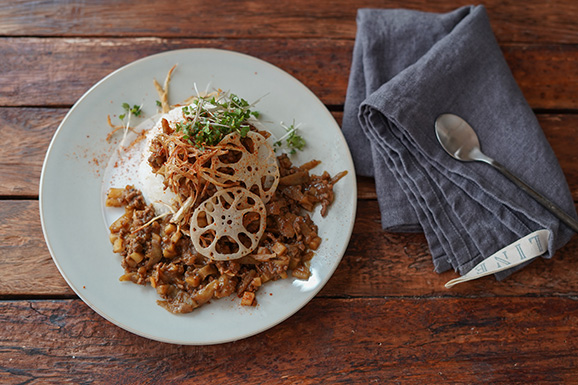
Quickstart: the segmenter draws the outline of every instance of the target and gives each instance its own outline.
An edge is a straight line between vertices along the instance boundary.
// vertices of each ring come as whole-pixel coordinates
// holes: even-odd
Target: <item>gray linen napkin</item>
[[[478,133],[483,150],[575,218],[576,212],[566,180],[541,128],[513,78],[493,34],[484,6],[467,6],[446,14],[436,14],[405,10],[359,9],[357,19],[358,26],[343,120],[343,131],[351,149],[358,174],[375,178],[383,228],[392,231],[424,231],[437,273],[454,268],[462,275],[484,259],[514,241],[538,229],[550,229],[548,259],[572,237],[572,231],[545,209],[489,165],[477,163],[461,163],[445,153],[435,138],[434,121],[441,113],[454,113],[463,117]],[[511,273],[511,269],[496,275],[499,280]]]

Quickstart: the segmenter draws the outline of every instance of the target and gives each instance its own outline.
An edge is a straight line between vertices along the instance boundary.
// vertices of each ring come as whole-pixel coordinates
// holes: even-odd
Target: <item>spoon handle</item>
[[[578,221],[573,218],[552,202],[533,189],[513,174],[501,164],[494,160],[490,164],[500,171],[503,174],[520,188],[541,204],[551,212],[559,219],[567,225],[573,230],[578,233]]]

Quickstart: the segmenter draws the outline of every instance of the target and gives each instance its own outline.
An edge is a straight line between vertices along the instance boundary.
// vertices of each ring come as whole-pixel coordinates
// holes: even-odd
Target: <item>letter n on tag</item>
[[[551,235],[549,230],[542,229],[531,233],[498,251],[481,262],[472,269],[466,274],[458,278],[451,280],[444,285],[447,289],[459,283],[468,281],[499,272],[513,267],[544,254],[547,250],[544,246],[548,244],[548,237]]]

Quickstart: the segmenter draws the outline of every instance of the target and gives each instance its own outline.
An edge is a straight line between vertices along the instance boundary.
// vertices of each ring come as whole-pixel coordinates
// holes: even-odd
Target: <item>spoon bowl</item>
[[[473,128],[462,118],[453,114],[442,114],[435,120],[435,130],[438,141],[449,155],[458,160],[466,162],[477,161],[486,163],[494,167],[529,195],[541,204],[572,229],[578,233],[578,221],[567,214],[560,208],[532,188],[513,174],[498,162],[482,153],[477,135]]]
[[[471,154],[473,150],[480,148],[479,140],[472,127],[464,120],[453,114],[444,114],[439,116],[435,123],[435,129],[438,140],[449,155],[459,160],[466,161],[473,161]]]
[[[477,135],[473,128],[462,118],[453,114],[443,114],[436,119],[435,126],[436,137],[444,149],[449,155],[458,160],[467,162],[472,161],[482,161],[491,164],[493,160],[486,156],[481,152],[479,140]]]

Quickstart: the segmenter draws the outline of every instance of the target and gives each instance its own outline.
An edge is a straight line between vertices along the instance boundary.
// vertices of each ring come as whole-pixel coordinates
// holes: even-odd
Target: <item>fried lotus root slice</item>
[[[243,139],[238,131],[229,134],[222,139],[218,146],[227,150],[227,154],[213,157],[210,171],[206,170],[210,175],[207,179],[211,180],[219,188],[226,188],[242,182],[247,189],[259,195],[264,203],[268,202],[274,194],[280,179],[279,169],[273,148],[261,134],[249,131]]]
[[[266,211],[264,203],[259,196],[241,187],[234,187],[217,191],[214,195],[203,202],[195,209],[190,222],[190,235],[194,246],[199,253],[208,258],[215,260],[232,260],[240,258],[250,253],[257,247],[266,227]]]

